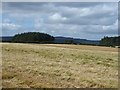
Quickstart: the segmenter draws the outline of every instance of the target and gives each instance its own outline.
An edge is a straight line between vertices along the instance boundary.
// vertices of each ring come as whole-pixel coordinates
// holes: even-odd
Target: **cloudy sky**
[[[42,32],[47,33],[54,36],[61,36],[78,38],[94,40],[98,40],[105,36],[114,36],[118,35],[118,3],[116,2],[70,2],[58,2],[54,3],[40,2],[3,2],[2,5],[2,35],[5,36],[10,36],[14,35],[18,33],[27,32]]]

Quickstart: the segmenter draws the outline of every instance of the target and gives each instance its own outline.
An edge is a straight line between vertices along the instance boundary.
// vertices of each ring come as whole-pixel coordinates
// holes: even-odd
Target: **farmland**
[[[117,88],[118,82],[118,52],[117,48],[105,47],[96,46],[78,45],[57,44],[35,44],[5,43],[0,43],[2,46],[2,86],[6,88],[10,88],[9,87],[13,88],[17,87],[28,88],[56,88],[54,87],[63,88],[75,88],[73,87],[80,88],[87,88],[85,87],[92,88]]]

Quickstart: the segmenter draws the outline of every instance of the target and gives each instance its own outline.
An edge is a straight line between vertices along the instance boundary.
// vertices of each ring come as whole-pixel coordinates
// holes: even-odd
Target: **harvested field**
[[[73,87],[80,88],[87,88],[85,87],[92,88],[117,88],[118,82],[118,52],[117,48],[105,47],[96,46],[78,45],[74,45],[54,44],[35,44],[5,43],[0,43],[2,46],[2,86],[6,88],[16,88],[14,87],[30,88],[75,88]]]

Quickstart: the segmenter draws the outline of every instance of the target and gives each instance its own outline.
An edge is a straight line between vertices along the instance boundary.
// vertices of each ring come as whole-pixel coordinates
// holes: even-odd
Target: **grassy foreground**
[[[84,87],[93,88],[117,88],[118,82],[118,52],[117,48],[104,47],[94,46],[77,45],[51,44],[50,45],[46,44],[29,44],[9,43],[0,43],[2,46],[2,86],[5,88],[13,87],[34,88],[58,88],[62,87],[63,88],[75,88],[73,87],[80,88],[86,88]]]

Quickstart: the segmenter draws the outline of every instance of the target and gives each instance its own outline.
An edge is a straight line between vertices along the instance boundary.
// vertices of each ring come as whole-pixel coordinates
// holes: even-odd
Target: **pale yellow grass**
[[[61,88],[59,87],[65,88],[69,88],[73,87],[82,88],[88,87],[89,88],[117,88],[118,86],[118,51],[116,48],[104,47],[95,46],[75,45],[71,45],[51,44],[29,44],[9,43],[1,43],[3,52],[2,53],[2,83],[3,87],[22,87],[27,88],[25,87],[34,88]]]

